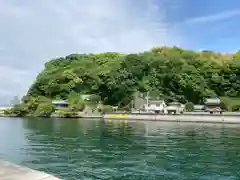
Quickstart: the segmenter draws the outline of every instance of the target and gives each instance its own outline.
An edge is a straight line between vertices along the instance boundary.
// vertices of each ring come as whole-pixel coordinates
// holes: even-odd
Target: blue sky
[[[168,16],[169,22],[173,24],[177,24],[178,28],[183,32],[182,36],[186,37],[187,44],[187,48],[196,49],[207,49],[215,51],[226,52],[232,52],[236,51],[239,47],[239,43],[238,43],[240,36],[238,32],[238,27],[240,15],[240,1],[235,0],[221,1],[217,0],[213,0],[209,1],[205,0],[198,1],[182,0],[177,9],[178,10],[174,10],[169,7]]]
[[[147,50],[154,46],[173,45],[196,50],[210,50],[222,52],[233,52],[239,49],[240,35],[238,28],[240,20],[240,1],[234,0],[166,0],[58,0],[43,0],[39,1],[19,0],[0,0],[0,75],[1,79],[0,84],[0,104],[7,103],[13,96],[17,95],[22,96],[27,90],[34,80],[35,76],[44,68],[44,63],[56,57],[63,56],[73,53],[82,53],[112,51],[125,52],[135,52]]]

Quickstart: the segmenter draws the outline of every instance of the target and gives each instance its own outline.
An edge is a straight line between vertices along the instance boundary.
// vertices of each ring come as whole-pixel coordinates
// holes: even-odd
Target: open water
[[[42,119],[32,118],[28,119],[14,118],[0,118],[0,158],[15,163],[52,174],[60,178],[68,180],[78,180],[82,179],[93,180],[107,179],[120,180],[195,180],[240,180],[240,125],[232,125],[184,123],[146,122],[116,121],[64,119],[60,120],[55,119]]]

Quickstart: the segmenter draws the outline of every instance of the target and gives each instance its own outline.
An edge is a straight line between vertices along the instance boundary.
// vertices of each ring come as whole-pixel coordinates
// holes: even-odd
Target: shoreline
[[[141,113],[130,113],[111,112],[100,115],[84,115],[77,117],[64,117],[58,116],[60,117],[54,116],[56,117],[40,117],[43,118],[48,118],[69,119],[94,119],[115,120],[131,120],[144,121],[175,122],[183,122],[204,123],[229,123],[240,124],[240,112],[226,112],[222,114],[211,114],[204,112],[186,112],[183,114],[177,114],[173,115],[167,114],[163,114]],[[1,117],[9,117],[9,118],[13,117],[18,118],[18,117],[19,116],[9,116],[3,115],[5,116],[0,116]],[[36,117],[34,116],[24,116],[27,117]],[[19,117],[20,118],[25,118],[23,117]]]
[[[0,167],[1,171],[0,175],[0,179],[7,179],[11,180],[24,179],[29,180],[27,179],[36,180],[60,180],[60,179],[52,175],[42,172],[25,167],[19,165],[13,164],[9,162],[4,160],[0,160]]]
[[[114,116],[115,115],[127,115],[125,114],[130,115],[140,115],[145,116],[143,115],[157,116],[161,116],[159,115],[164,116],[239,116],[240,118],[240,112],[223,112],[222,114],[218,113],[211,114],[208,112],[185,112],[182,114],[158,114],[143,112],[137,113],[139,112],[131,112],[133,113],[129,112],[107,112],[109,113],[105,113],[104,115],[111,114]]]
[[[108,113],[103,116],[103,119],[110,120],[128,120],[145,121],[174,122],[183,122],[204,123],[229,123],[240,124],[240,113],[229,112],[224,114],[219,114],[199,113],[188,113],[172,115],[166,114],[154,114],[124,113]]]
[[[0,117],[16,118],[23,118],[27,117],[38,118],[51,118],[66,119],[76,119],[91,118],[103,118],[103,115],[99,116],[101,115],[97,116],[99,115],[89,115],[77,116],[71,117],[55,116],[23,116],[7,115],[0,115]]]

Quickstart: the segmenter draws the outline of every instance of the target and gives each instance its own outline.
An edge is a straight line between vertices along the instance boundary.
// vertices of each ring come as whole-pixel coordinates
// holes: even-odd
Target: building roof
[[[221,102],[219,98],[208,98],[207,100],[206,98],[205,104],[220,104]]]
[[[149,100],[149,103],[153,103],[152,104],[156,103],[160,103],[161,104],[166,102],[163,100]]]
[[[53,100],[52,103],[55,104],[60,104],[60,105],[64,104],[68,104],[68,102],[64,100]]]
[[[202,110],[206,107],[204,105],[194,105],[194,110]]]
[[[173,102],[169,103],[169,105],[181,105],[181,103],[179,102]]]

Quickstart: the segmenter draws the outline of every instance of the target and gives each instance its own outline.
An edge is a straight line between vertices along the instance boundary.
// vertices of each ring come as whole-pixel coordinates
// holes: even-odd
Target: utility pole
[[[134,100],[132,100],[132,104],[131,111],[133,111],[134,107]]]
[[[149,101],[149,92],[147,92],[146,102],[147,104],[147,111],[148,113]]]

